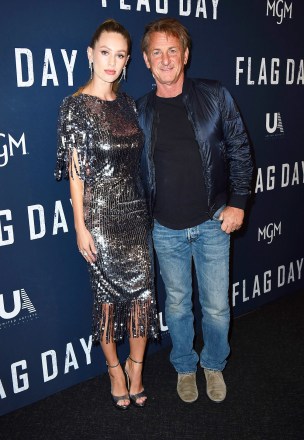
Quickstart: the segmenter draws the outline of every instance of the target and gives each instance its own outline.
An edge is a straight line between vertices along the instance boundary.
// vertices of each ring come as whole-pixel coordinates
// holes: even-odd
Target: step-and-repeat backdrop
[[[56,149],[56,131],[58,108],[63,98],[85,83],[89,76],[86,48],[95,29],[105,18],[114,17],[129,29],[133,40],[132,56],[124,89],[136,99],[153,88],[153,79],[144,64],[140,50],[140,40],[145,24],[159,17],[177,17],[189,28],[193,41],[192,56],[188,76],[220,79],[226,85],[239,105],[250,135],[256,169],[253,187],[253,197],[248,209],[244,230],[233,237],[231,267],[231,303],[234,316],[245,313],[281,296],[289,294],[304,287],[303,211],[304,165],[303,141],[304,133],[303,113],[304,91],[304,42],[303,37],[304,3],[300,0],[233,0],[80,0],[3,1],[0,9],[1,38],[0,43],[1,72],[0,91],[0,257],[1,261],[0,294],[0,414],[6,413],[105,371],[104,359],[99,347],[91,347],[91,295],[86,265],[77,250],[67,181],[57,183],[53,177]],[[164,296],[162,281],[158,275],[157,281],[163,345],[170,341],[163,312]],[[127,343],[118,348],[122,360],[127,355]],[[162,345],[152,345],[149,352],[159,349]]]

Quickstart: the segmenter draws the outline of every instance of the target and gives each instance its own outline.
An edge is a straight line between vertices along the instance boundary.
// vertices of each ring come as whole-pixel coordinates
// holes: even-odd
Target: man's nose
[[[162,64],[167,65],[168,65],[170,61],[169,58],[168,54],[167,53],[163,53],[162,56]]]

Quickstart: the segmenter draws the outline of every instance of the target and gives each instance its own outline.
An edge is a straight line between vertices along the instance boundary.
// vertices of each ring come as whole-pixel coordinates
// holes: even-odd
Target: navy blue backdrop
[[[53,177],[56,149],[56,129],[58,110],[61,100],[87,81],[89,74],[86,49],[95,28],[106,18],[114,17],[129,29],[133,40],[132,56],[124,89],[136,99],[153,87],[153,79],[144,64],[140,50],[140,40],[145,24],[157,18],[168,16],[179,18],[189,29],[193,40],[192,60],[188,72],[189,76],[219,79],[227,86],[239,105],[251,137],[256,167],[252,199],[243,231],[234,236],[232,243],[231,298],[234,316],[245,313],[279,297],[303,288],[303,198],[304,170],[302,109],[304,94],[303,40],[302,35],[304,4],[299,0],[253,0],[249,2],[219,0],[106,0],[26,1],[3,2],[0,15],[2,35],[0,42],[1,72],[0,95],[0,176],[1,188],[0,211],[0,330],[1,350],[0,373],[0,415],[8,412],[105,371],[104,360],[100,348],[91,346],[91,295],[86,265],[77,251],[67,182],[57,183]],[[163,313],[164,291],[159,275],[157,281],[164,344],[170,341]],[[122,359],[126,354],[127,347],[123,345],[119,348]],[[158,349],[160,345],[150,347],[149,351]]]

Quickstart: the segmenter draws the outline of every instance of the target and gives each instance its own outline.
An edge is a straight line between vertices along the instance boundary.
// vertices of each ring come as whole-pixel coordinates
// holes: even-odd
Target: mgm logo
[[[293,5],[291,1],[288,7],[287,2],[286,2],[282,0],[277,0],[271,1],[267,0],[267,10],[266,14],[267,16],[271,14],[271,12],[274,17],[277,17],[277,24],[281,24],[285,18],[292,18],[292,7]]]

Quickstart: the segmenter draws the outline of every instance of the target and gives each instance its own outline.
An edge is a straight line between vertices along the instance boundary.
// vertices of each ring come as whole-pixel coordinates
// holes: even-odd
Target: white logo
[[[34,72],[34,59],[32,51],[27,48],[15,48],[15,55],[16,73],[17,87],[32,87],[35,81]],[[44,59],[39,61],[43,67],[42,70],[41,86],[45,87],[49,85],[49,81],[51,81],[53,86],[59,86],[59,83],[52,50],[48,48],[45,50]],[[68,85],[73,87],[73,71],[77,54],[77,50],[73,50],[69,58],[66,50],[61,48],[61,53],[65,66],[67,75]]]
[[[282,0],[277,0],[271,1],[267,0],[267,12],[266,14],[267,16],[272,12],[273,17],[277,17],[278,21],[277,20],[277,24],[281,24],[286,17],[288,18],[288,13],[290,20],[292,17],[292,7],[293,5],[291,1],[288,7],[287,2],[286,2]]]
[[[13,307],[11,307],[11,301],[9,301],[9,306],[4,300],[4,295],[0,293],[0,317],[3,321],[2,323],[0,320],[0,329],[6,328],[12,326],[17,325],[26,321],[32,320],[38,318],[36,310],[32,302],[24,289],[21,289],[13,291]]]
[[[179,16],[185,16],[194,15],[198,18],[202,16],[205,19],[212,17],[213,20],[217,20],[217,11],[219,0],[179,0]],[[136,3],[136,11],[139,12],[151,13],[151,3],[153,4],[154,8],[152,12],[155,12],[159,14],[172,14],[169,10],[169,0],[155,0],[152,2],[149,0],[137,0],[137,2],[128,0],[120,0],[119,5],[120,9],[127,11],[135,10],[135,5],[131,5],[130,3]],[[101,7],[106,8],[108,7],[108,0],[101,0]]]
[[[3,167],[7,165],[9,158],[14,156],[14,147],[18,148],[18,150],[21,145],[22,152],[22,156],[28,154],[26,150],[25,134],[23,133],[20,138],[19,140],[14,139],[14,137],[9,134],[7,135],[8,139],[6,143],[4,145],[0,146],[0,167]],[[3,133],[0,133],[0,137],[4,138],[7,136]]]
[[[273,58],[269,59],[264,57],[259,60],[251,57],[245,57],[236,57],[236,85],[240,85],[241,82],[251,86],[255,85],[262,86],[271,84],[272,85],[278,85],[282,83],[289,85],[304,85],[304,59],[297,60],[290,58],[283,60],[279,58]]]
[[[269,135],[273,136],[284,135],[284,131],[281,114],[279,112],[275,112],[277,113],[274,113],[272,118],[270,113],[266,113],[266,129],[269,134]]]
[[[288,163],[283,163],[280,167],[276,165],[269,165],[266,169],[258,168],[257,173],[256,184],[255,189],[255,193],[273,190],[278,187],[282,188],[304,184],[304,159],[303,161],[295,162],[290,164]]]
[[[273,240],[277,235],[281,235],[281,221],[277,226],[275,223],[271,223],[263,228],[263,229],[258,228],[258,241],[264,240],[268,240],[267,243],[267,244],[271,244]]]
[[[46,219],[50,216],[45,214],[45,210],[43,206],[39,204],[34,205],[27,206],[28,216],[28,220],[30,240],[35,240],[43,238],[47,232]],[[0,247],[14,244],[15,238],[14,226],[12,222],[11,224],[13,216],[11,210],[7,209],[3,210],[0,210]],[[53,228],[52,235],[57,235],[61,230],[66,234],[68,231],[68,227],[65,215],[63,209],[62,202],[59,200],[55,202],[55,207],[53,217]],[[7,224],[2,226],[2,222],[5,224],[7,221]]]
[[[65,375],[78,369],[84,366],[92,364],[91,352],[92,346],[92,335],[87,339],[83,338],[79,339],[80,344],[79,343],[75,350],[75,341],[66,343],[65,352],[61,351],[59,357],[53,348],[43,352],[37,358],[37,353],[31,353],[31,360],[30,364],[26,359],[17,360],[19,361],[12,363],[10,367],[11,379],[11,384],[6,380],[2,382],[0,378],[0,399],[4,399],[8,397],[7,392],[17,394],[28,390],[35,381],[38,383],[38,376],[43,378],[44,383],[57,379],[60,374]],[[41,374],[37,376],[37,372],[31,372],[30,367],[36,364],[38,368],[40,362]],[[80,346],[82,349],[80,357],[78,359]],[[64,360],[64,365],[62,364],[61,360]]]
[[[304,258],[302,258],[279,266],[275,269],[268,269],[264,271],[264,273],[256,274],[253,278],[240,280],[232,285],[232,304],[234,308],[237,302],[242,302],[244,303],[248,301],[254,300],[258,297],[275,289],[295,283],[299,282],[303,277],[303,264]]]

